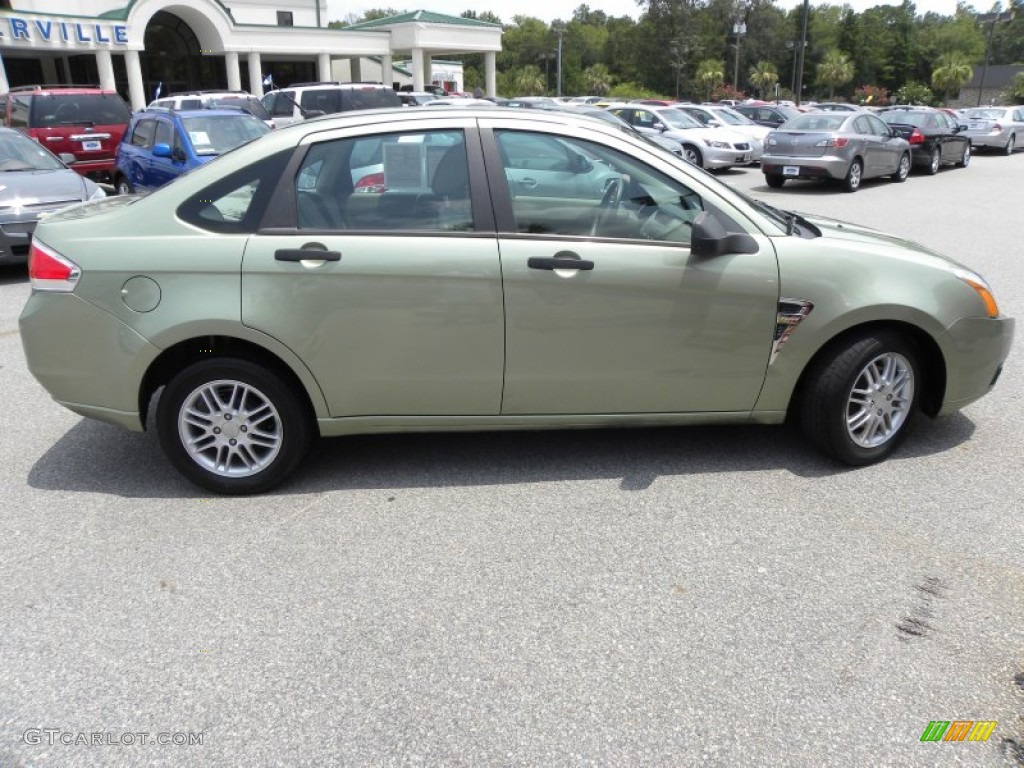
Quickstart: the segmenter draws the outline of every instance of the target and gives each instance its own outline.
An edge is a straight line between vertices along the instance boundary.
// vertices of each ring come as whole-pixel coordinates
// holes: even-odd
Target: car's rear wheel
[[[123,176],[117,176],[115,183],[115,187],[117,195],[127,195],[135,193],[133,187],[127,178]]]
[[[768,186],[772,188],[782,188],[785,182],[785,178],[782,175],[776,174],[766,174],[765,178]]]
[[[692,145],[683,145],[682,147],[683,157],[686,161],[698,167],[703,168],[703,156],[699,149]]]
[[[934,147],[931,152],[927,169],[928,175],[934,175],[938,173],[941,165],[941,153],[939,147]]]
[[[874,332],[852,339],[819,361],[809,373],[800,403],[800,420],[806,436],[822,452],[849,465],[860,466],[880,461],[892,453],[904,439],[913,422],[918,406],[918,356],[914,347],[900,336],[889,332]]]
[[[970,142],[965,142],[964,148],[961,157],[957,163],[956,162],[957,167],[965,168],[969,165],[971,158],[971,146]]]
[[[855,158],[851,163],[847,173],[842,183],[844,191],[852,193],[858,190],[862,181],[863,167],[859,159]]]
[[[1012,155],[1015,150],[1015,136],[1011,135],[1008,140],[1006,144],[1003,148],[1003,153],[1006,155]]]
[[[311,437],[311,421],[299,399],[278,375],[250,361],[232,358],[220,358],[201,361],[186,368],[172,379],[161,394],[156,416],[156,424],[161,446],[173,465],[192,482],[215,492],[227,494],[247,494],[265,491],[279,484],[295,469],[307,450]]]
[[[904,153],[900,158],[896,172],[891,176],[892,182],[901,183],[905,181],[909,174],[911,163],[910,157],[908,153]]]

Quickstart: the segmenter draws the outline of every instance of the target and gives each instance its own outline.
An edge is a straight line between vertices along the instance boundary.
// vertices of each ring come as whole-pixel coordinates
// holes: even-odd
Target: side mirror
[[[748,254],[757,253],[759,249],[757,243],[750,235],[743,233],[728,233],[719,220],[707,211],[702,211],[694,221],[691,234],[691,252],[695,255],[701,257],[712,257],[730,253],[744,253]]]
[[[168,158],[172,158],[172,151],[169,144],[161,142],[154,145],[152,152],[155,157]]]
[[[660,121],[655,121],[652,125],[653,128],[662,132],[666,132],[667,128],[666,124]]]
[[[719,127],[721,126],[721,122],[716,119],[709,119],[706,124],[710,127]]]
[[[65,152],[59,153],[59,159],[67,165],[71,165],[75,163],[77,159],[73,153]]]

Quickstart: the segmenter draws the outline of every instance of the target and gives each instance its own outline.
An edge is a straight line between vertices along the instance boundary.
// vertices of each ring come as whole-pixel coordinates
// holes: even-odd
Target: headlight
[[[973,289],[979,295],[985,306],[988,317],[995,318],[999,316],[998,306],[989,286],[983,278],[977,274],[966,270],[958,269],[954,271],[955,276]]]
[[[731,149],[730,145],[726,142],[704,139],[705,144],[711,147],[723,149]]]

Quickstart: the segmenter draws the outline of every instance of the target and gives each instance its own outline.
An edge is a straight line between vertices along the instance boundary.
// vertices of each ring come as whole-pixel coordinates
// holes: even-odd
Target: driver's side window
[[[692,223],[706,207],[700,196],[690,188],[629,155],[579,138],[520,131],[498,130],[495,134],[505,173],[517,233],[550,236],[590,237],[689,243]],[[535,150],[539,156],[553,147],[575,159],[570,168],[560,167],[548,170],[533,168],[525,171],[516,165],[516,159]]]

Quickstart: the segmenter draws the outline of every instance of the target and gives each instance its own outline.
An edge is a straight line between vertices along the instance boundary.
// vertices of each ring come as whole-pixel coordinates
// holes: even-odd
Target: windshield
[[[728,108],[720,108],[713,111],[716,115],[724,122],[730,125],[740,125],[744,126],[757,125],[752,120]]]
[[[703,127],[699,121],[685,113],[676,109],[670,108],[657,111],[658,117],[669,127],[680,129],[686,129],[699,128]]]
[[[55,170],[64,168],[63,164],[52,154],[43,148],[36,142],[18,133],[5,133],[0,133],[0,172],[13,172],[43,170]]]
[[[131,112],[123,100],[116,93],[80,93],[62,94],[40,94],[32,98],[30,121],[30,127],[40,128],[64,125],[106,125],[127,124],[131,116]]]
[[[202,156],[220,155],[267,133],[270,129],[264,122],[248,114],[216,115],[183,118],[182,122],[197,155]]]
[[[216,98],[208,103],[208,107],[212,108],[223,107],[228,107],[239,108],[262,120],[270,120],[271,118],[269,114],[261,102],[253,96],[226,96]]]

